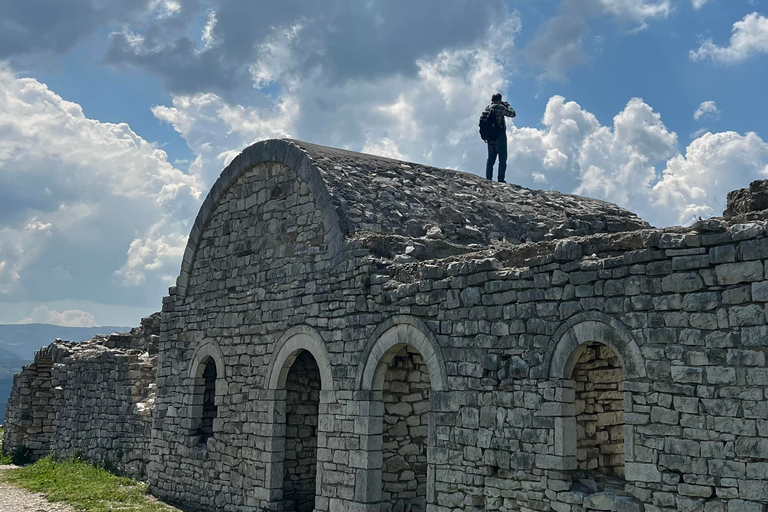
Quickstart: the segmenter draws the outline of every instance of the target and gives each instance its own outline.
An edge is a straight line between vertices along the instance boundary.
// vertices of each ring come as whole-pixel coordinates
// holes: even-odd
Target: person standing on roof
[[[507,163],[507,145],[505,117],[515,118],[516,114],[515,110],[510,107],[509,103],[502,101],[502,95],[497,92],[492,95],[492,103],[486,107],[480,119],[480,133],[482,138],[487,142],[488,154],[486,166],[486,179],[493,180],[493,169],[497,156],[499,161],[498,172],[498,182],[502,183],[506,183],[505,178]]]

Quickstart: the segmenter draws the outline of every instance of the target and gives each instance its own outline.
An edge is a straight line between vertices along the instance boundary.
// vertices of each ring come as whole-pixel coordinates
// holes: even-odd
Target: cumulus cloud
[[[114,274],[127,261],[138,261],[130,252],[134,239],[146,246],[153,237],[166,244],[174,240],[172,233],[186,233],[186,225],[194,215],[203,187],[199,179],[174,168],[167,160],[165,153],[133,132],[127,124],[104,123],[85,117],[79,105],[65,100],[33,78],[18,78],[6,67],[0,67],[0,294],[13,294],[18,300],[39,298],[54,299],[75,293],[109,296],[108,288]],[[132,266],[133,272],[177,273],[178,262],[164,256],[168,250],[158,248],[158,256]],[[79,284],[75,291],[66,281],[76,279]],[[175,219],[157,228],[158,219]]]
[[[734,23],[729,46],[719,46],[709,39],[703,42],[699,48],[690,52],[690,57],[694,60],[703,60],[710,59],[715,62],[728,63],[734,63],[741,62],[758,53],[768,53],[768,18],[757,13],[757,11],[747,15],[741,20]]]
[[[129,2],[121,2],[93,0],[69,0],[65,2],[38,0],[24,2],[6,1],[0,3],[0,59],[4,59],[42,52],[63,54],[95,32],[101,26],[116,23],[126,23],[139,20],[147,14],[151,5],[164,3],[157,0],[133,0]]]
[[[89,312],[81,310],[67,310],[63,311],[51,310],[45,306],[35,307],[29,316],[24,318],[17,323],[22,324],[39,323],[56,325],[70,327],[89,327],[97,325],[94,316]]]
[[[418,70],[415,76],[396,75],[384,78],[359,79],[341,84],[330,84],[313,75],[306,76],[284,67],[284,62],[291,59],[295,51],[290,34],[285,34],[270,41],[269,52],[286,57],[263,62],[254,77],[287,85],[267,103],[259,105],[242,105],[212,93],[175,96],[172,106],[158,106],[153,111],[158,118],[171,124],[181,134],[198,157],[191,167],[191,172],[198,173],[211,184],[227,163],[246,145],[259,140],[276,137],[291,137],[318,143],[447,166],[482,161],[484,149],[477,134],[477,118],[494,91],[505,87],[503,59],[512,51],[520,20],[511,16],[498,22],[477,45],[467,48],[442,51],[432,58],[418,59],[415,64]]]
[[[513,128],[509,134],[510,162],[507,175],[515,182],[530,186],[551,184],[559,190],[605,199],[634,211],[655,225],[689,224],[695,217],[719,215],[723,208],[727,192],[735,188],[746,186],[751,180],[768,177],[768,145],[753,132],[742,135],[734,132],[704,133],[691,142],[683,154],[679,152],[677,135],[666,128],[659,114],[639,98],[632,99],[622,111],[614,117],[612,126],[603,126],[595,116],[574,102],[555,95],[549,101],[542,120],[543,128]]]
[[[129,245],[127,261],[114,273],[121,278],[123,284],[129,286],[141,285],[145,282],[146,274],[152,271],[164,270],[169,273],[160,276],[167,286],[174,283],[176,276],[176,268],[179,264],[183,256],[187,241],[187,234],[176,230],[177,224],[164,219],[151,227],[149,231],[141,238],[136,239]]]
[[[710,117],[715,118],[719,117],[720,113],[715,101],[709,100],[701,103],[694,113],[694,120],[699,120],[706,117]]]
[[[706,4],[711,0],[691,0],[691,1],[693,8],[697,10],[702,8],[705,4]]]
[[[621,25],[629,25],[632,32],[645,29],[650,20],[668,17],[672,8],[669,0],[648,1],[644,0],[562,0],[558,8],[558,15],[548,19],[540,28],[535,36],[525,49],[525,54],[531,63],[543,70],[543,76],[555,80],[564,80],[571,68],[588,60],[584,47],[584,41],[588,32],[590,19],[604,17],[610,18]]]
[[[345,0],[330,0],[320,3],[303,0],[285,0],[278,2],[242,2],[238,0],[217,0],[205,15],[207,21],[200,35],[191,34],[197,18],[201,16],[201,5],[197,2],[185,2],[171,15],[151,21],[142,27],[129,26],[114,34],[105,60],[111,64],[139,66],[161,77],[168,90],[176,94],[214,93],[232,99],[234,90],[242,92],[251,86],[249,72],[265,58],[264,50],[279,33],[287,31],[293,33],[291,59],[282,63],[302,75],[320,72],[324,80],[337,84],[352,80],[379,78],[397,74],[412,76],[418,72],[416,60],[433,57],[442,51],[466,47],[483,38],[496,19],[505,18],[508,10],[503,0],[480,2],[469,0],[368,0],[364,2],[349,2]]]

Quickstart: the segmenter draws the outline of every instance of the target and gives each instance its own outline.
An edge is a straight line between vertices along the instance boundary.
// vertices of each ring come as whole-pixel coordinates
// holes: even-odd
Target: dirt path
[[[42,494],[30,492],[2,482],[0,482],[0,512],[75,512],[75,509],[68,505],[49,502]],[[11,469],[17,467],[10,465],[0,465],[0,474],[5,470]]]

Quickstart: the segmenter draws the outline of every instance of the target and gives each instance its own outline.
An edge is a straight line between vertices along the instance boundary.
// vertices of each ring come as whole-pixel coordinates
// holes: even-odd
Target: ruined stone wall
[[[14,376],[13,386],[9,397],[4,426],[3,453],[8,454],[17,453],[20,459],[38,460],[50,453],[52,443],[56,430],[55,425],[56,397],[51,378],[53,363],[51,359],[38,352],[34,362],[24,367],[20,373]]]
[[[142,327],[134,329],[131,333],[115,334],[80,343],[56,342],[38,351],[32,364],[25,367],[15,380],[8,408],[8,419],[4,426],[3,450],[8,454],[18,449],[31,448],[35,459],[50,453],[62,458],[75,454],[119,472],[137,478],[146,478],[146,466],[148,461],[151,429],[151,412],[154,400],[157,335],[161,318],[156,315],[142,320]],[[46,441],[42,441],[35,435],[37,418],[45,418],[43,429]]]
[[[425,263],[381,250],[389,235],[350,231],[339,211],[370,219],[365,204],[341,205],[343,198],[317,194],[319,178],[299,155],[264,155],[260,164],[245,153],[240,176],[229,167],[211,192],[193,229],[178,284],[164,301],[150,472],[151,492],[186,505],[228,511],[285,510],[291,489],[284,480],[292,439],[287,427],[288,391],[298,384],[291,371],[302,351],[311,352],[321,380],[317,418],[316,510],[370,512],[391,509],[393,475],[408,471],[386,466],[391,436],[387,370],[405,345],[420,353],[429,379],[425,498],[430,512],[640,510],[662,512],[677,510],[764,510],[768,504],[768,488],[764,486],[768,439],[762,405],[768,389],[768,322],[766,318],[768,240],[763,222],[729,225],[715,221],[691,230],[650,230],[511,246],[504,244]],[[216,412],[213,436],[201,447],[194,435],[202,410],[195,396],[200,366],[210,356],[217,361]],[[593,441],[609,439],[601,458],[619,481],[603,482],[579,468],[579,415],[583,431],[594,422]],[[608,346],[616,358],[605,353],[578,366],[585,346]],[[342,182],[349,170],[331,161],[322,163]],[[592,423],[582,416],[582,407],[605,408]],[[422,225],[424,247],[441,233]],[[333,246],[339,232],[346,236],[342,246]],[[622,414],[617,409],[623,381]]]
[[[403,266],[376,259],[355,239],[348,240],[345,263],[329,269],[319,222],[300,181],[283,168],[256,187],[257,174],[249,174],[217,209],[193,270],[187,296],[171,295],[166,302],[159,383],[161,404],[156,425],[153,488],[159,495],[186,502],[212,503],[224,510],[262,510],[283,499],[283,473],[273,474],[286,447],[278,420],[285,403],[284,382],[271,389],[270,376],[291,367],[280,355],[298,327],[315,333],[311,346],[327,355],[330,387],[322,387],[318,423],[319,492],[316,510],[379,510],[390,474],[384,461],[386,404],[380,387],[366,388],[363,382],[390,350],[374,348],[394,330],[400,343],[434,347],[428,372],[430,380],[427,499],[437,510],[554,510],[569,512],[641,503],[650,511],[697,510],[703,507],[761,507],[768,504],[761,471],[768,462],[761,404],[768,388],[765,365],[768,240],[762,224],[736,225],[721,233],[642,232],[561,242],[555,251],[527,259],[523,264],[487,259]],[[604,425],[616,469],[623,458],[625,485],[604,487],[579,482],[576,394],[569,357],[583,342],[607,345],[622,360],[624,436],[617,432],[620,422]],[[227,389],[213,448],[203,456],[184,451],[185,381],[198,349],[209,342],[220,348]],[[293,179],[292,196],[265,196],[257,216],[240,198],[249,190],[280,190]],[[262,219],[275,220],[274,231],[318,245],[299,244],[260,234],[262,256],[243,252],[256,241],[248,237],[271,224]],[[277,217],[281,200],[309,212],[295,232],[283,229],[290,216]],[[621,380],[617,376],[607,393],[619,393]],[[596,399],[595,404],[613,410],[617,404]]]

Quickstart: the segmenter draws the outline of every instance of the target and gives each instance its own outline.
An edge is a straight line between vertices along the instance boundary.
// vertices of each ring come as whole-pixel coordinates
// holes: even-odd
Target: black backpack
[[[485,141],[491,141],[497,138],[499,131],[499,127],[496,123],[496,117],[494,107],[490,106],[484,110],[479,119],[479,131],[481,138]]]

